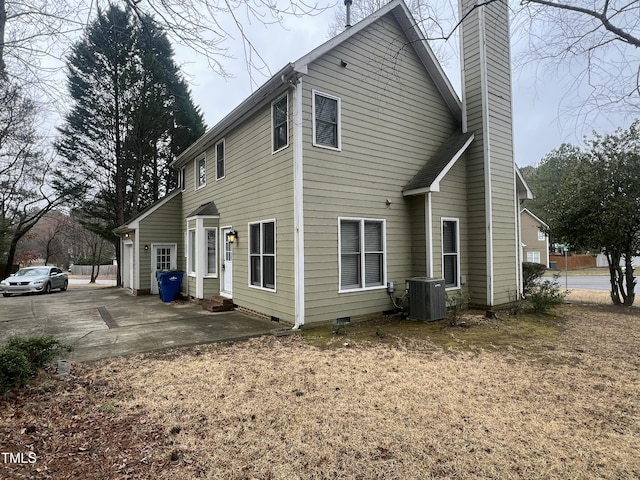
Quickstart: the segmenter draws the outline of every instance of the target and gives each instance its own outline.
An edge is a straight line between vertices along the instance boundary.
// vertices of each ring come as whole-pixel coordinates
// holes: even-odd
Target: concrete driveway
[[[237,312],[210,313],[191,303],[162,303],[157,296],[134,296],[120,288],[99,286],[71,285],[66,292],[56,292],[46,295],[15,296],[6,298],[0,297],[0,344],[10,337],[16,335],[23,336],[49,334],[74,346],[74,351],[68,355],[68,360],[83,361],[157,350],[170,347],[201,344],[242,339],[268,334],[281,325]]]

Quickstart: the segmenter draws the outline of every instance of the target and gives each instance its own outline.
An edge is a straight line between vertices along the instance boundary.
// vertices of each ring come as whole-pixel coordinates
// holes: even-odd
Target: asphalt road
[[[609,277],[601,275],[581,276],[574,276],[570,275],[567,277],[561,272],[557,280],[560,286],[564,288],[566,285],[569,290],[574,289],[599,290],[610,291],[610,284]]]

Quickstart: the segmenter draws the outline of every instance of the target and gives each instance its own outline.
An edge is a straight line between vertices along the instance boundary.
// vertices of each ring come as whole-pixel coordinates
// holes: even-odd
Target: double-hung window
[[[272,117],[273,139],[273,152],[276,152],[288,146],[288,98],[286,95],[272,104]]]
[[[204,154],[202,156],[196,159],[195,164],[195,173],[196,177],[195,179],[196,189],[206,186],[206,158]]]
[[[313,94],[313,145],[323,147],[335,149],[339,150],[341,148],[340,133],[340,99],[335,97],[314,91]]]
[[[459,236],[458,219],[442,219],[442,267],[445,283],[445,287],[450,288],[455,288],[459,287]]]
[[[385,285],[386,269],[386,242],[385,235],[386,225],[384,220],[339,218],[339,273],[340,281],[339,290],[344,291],[377,288]]]
[[[249,253],[250,285],[256,287],[271,290],[276,290],[276,243],[275,220],[249,223]]]
[[[225,143],[223,139],[215,145],[216,165],[216,179],[222,179],[225,175]]]

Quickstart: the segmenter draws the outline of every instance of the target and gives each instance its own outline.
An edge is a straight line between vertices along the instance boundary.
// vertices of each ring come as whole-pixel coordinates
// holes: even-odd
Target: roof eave
[[[274,75],[219,122],[207,131],[176,158],[170,165],[173,168],[179,168],[211,146],[213,143],[222,137],[229,131],[241,123],[257,109],[261,108],[271,102],[275,96],[287,90],[295,79],[297,72],[294,71],[293,64],[289,63]]]

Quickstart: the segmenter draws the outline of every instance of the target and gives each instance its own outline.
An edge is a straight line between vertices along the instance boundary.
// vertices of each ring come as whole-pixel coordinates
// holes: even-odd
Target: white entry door
[[[152,246],[151,271],[151,294],[159,294],[156,271],[174,270],[176,269],[177,261],[177,256],[176,251],[178,247],[174,244],[158,244]]]
[[[222,270],[221,287],[221,295],[232,297],[233,261],[233,245],[227,241],[227,235],[232,229],[227,227],[222,229],[222,265],[221,272]]]
[[[122,259],[122,278],[123,288],[132,289],[134,280],[133,281],[134,269],[133,242],[124,243]]]

